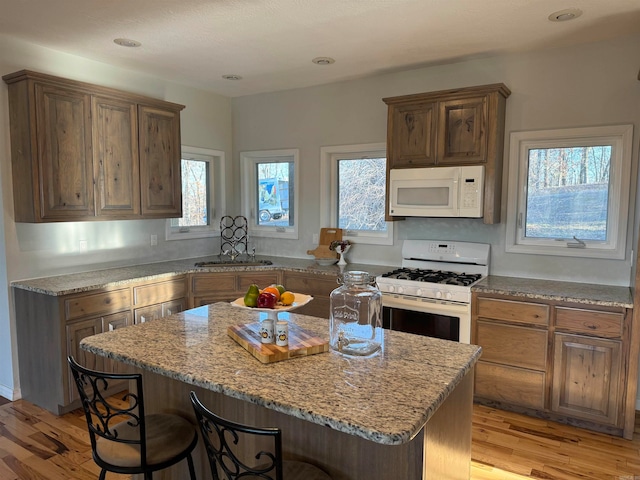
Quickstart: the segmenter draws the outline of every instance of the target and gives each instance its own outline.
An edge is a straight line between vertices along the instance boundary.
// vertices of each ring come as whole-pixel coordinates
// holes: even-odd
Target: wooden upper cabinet
[[[180,217],[182,212],[181,181],[181,157],[180,134],[180,111],[155,108],[150,106],[140,105],[138,112],[140,120],[140,160],[142,203],[142,212],[145,217]]]
[[[436,102],[425,102],[412,105],[399,105],[398,107],[389,109],[389,120],[388,143],[392,146],[394,154],[388,157],[392,168],[404,168],[424,166],[432,166],[436,164]]]
[[[397,168],[413,168],[470,165],[481,165],[485,166],[483,218],[485,224],[500,223],[504,137],[506,101],[511,91],[502,83],[449,90],[408,95],[382,99],[388,106],[387,147],[387,189],[389,184],[389,170]],[[387,220],[398,220],[387,215]]]
[[[91,158],[92,145],[91,130],[91,100],[88,94],[60,86],[31,82],[16,86],[10,85],[10,114],[16,221],[61,221],[94,215],[93,168]],[[23,118],[21,112],[29,113],[36,122]]]
[[[92,100],[94,149],[94,168],[97,173],[97,215],[104,217],[109,216],[121,217],[131,215],[136,216],[140,214],[140,183],[138,145],[137,105],[133,102],[95,95]]]
[[[441,154],[438,163],[450,165],[467,164],[485,164],[487,160],[487,99],[485,95],[476,98],[442,101],[439,105],[439,130],[444,133],[438,137],[438,150]]]
[[[24,70],[2,77],[8,86],[15,220],[19,222],[40,222],[181,217],[180,112],[184,106],[103,87]]]

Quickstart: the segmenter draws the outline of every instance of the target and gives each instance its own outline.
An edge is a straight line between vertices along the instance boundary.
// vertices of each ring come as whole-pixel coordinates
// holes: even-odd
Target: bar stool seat
[[[192,390],[190,397],[205,446],[211,469],[213,480],[259,479],[274,480],[331,480],[330,476],[318,467],[306,462],[283,460],[282,455],[282,431],[277,428],[262,428],[250,426],[227,420],[217,415],[206,408]],[[261,447],[256,454],[244,453],[239,445],[243,442],[259,442],[258,436],[264,439],[271,439],[271,449]],[[250,465],[250,460],[257,460],[258,466]],[[259,445],[264,446],[264,442]]]

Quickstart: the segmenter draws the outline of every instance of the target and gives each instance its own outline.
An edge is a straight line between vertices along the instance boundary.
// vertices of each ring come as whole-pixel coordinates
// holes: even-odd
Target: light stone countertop
[[[471,291],[517,296],[532,299],[552,300],[566,302],[615,307],[633,308],[633,296],[630,287],[547,280],[490,275],[473,286]]]
[[[382,444],[392,445],[406,443],[414,437],[479,359],[481,347],[399,332],[384,331],[385,338],[384,351],[370,358],[347,357],[332,351],[263,365],[225,333],[229,325],[254,322],[268,315],[223,303],[216,303],[145,323],[85,338],[81,343],[82,349],[151,371],[185,383],[198,386],[305,420]],[[328,339],[328,320],[285,312],[278,316],[321,338]]]
[[[220,259],[217,255],[211,256],[121,267],[55,276],[23,280],[17,280],[10,283],[12,287],[53,296],[58,296],[126,285],[138,282],[169,279],[174,276],[188,273],[205,272],[230,272],[270,270],[279,269],[299,271],[327,275],[335,277],[343,271],[350,271],[359,270],[366,271],[373,275],[383,274],[397,267],[376,265],[370,265],[350,263],[342,270],[338,265],[320,266],[312,259],[300,259],[279,257],[257,256],[257,260],[272,260],[272,265],[259,266],[209,267],[195,267],[195,262],[204,262]]]

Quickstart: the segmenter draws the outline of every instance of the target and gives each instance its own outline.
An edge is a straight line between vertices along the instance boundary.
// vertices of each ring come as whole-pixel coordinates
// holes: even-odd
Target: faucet
[[[229,255],[230,257],[232,262],[236,260],[236,259],[239,255],[239,253],[237,250],[237,240],[236,242],[235,240],[231,242],[231,249],[229,250],[224,250],[223,253],[225,255]]]

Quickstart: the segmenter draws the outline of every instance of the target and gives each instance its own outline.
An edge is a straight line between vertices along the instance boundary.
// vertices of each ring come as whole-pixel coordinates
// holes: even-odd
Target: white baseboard
[[[7,386],[0,384],[0,396],[1,396],[12,401],[17,400],[21,398],[21,394],[19,389],[13,389]]]

